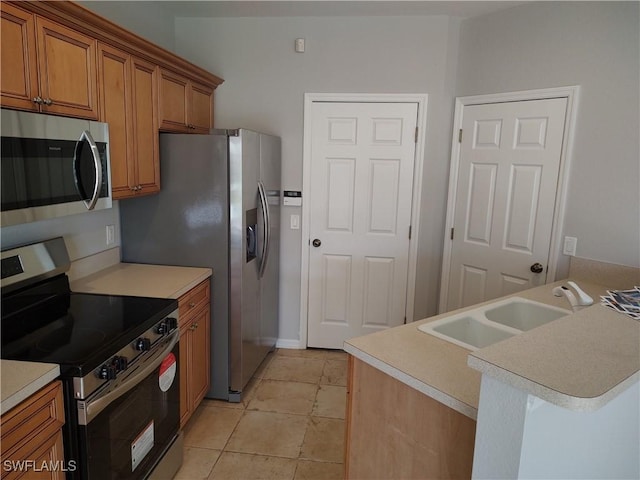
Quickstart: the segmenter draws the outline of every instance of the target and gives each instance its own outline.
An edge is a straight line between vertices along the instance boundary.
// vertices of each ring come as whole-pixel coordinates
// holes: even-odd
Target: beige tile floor
[[[343,478],[344,424],[346,402],[347,358],[345,352],[315,349],[298,350],[278,349],[267,357],[250,383],[241,403],[231,403],[205,399],[185,427],[185,448],[183,465],[175,480],[213,479],[218,480],[334,480]]]

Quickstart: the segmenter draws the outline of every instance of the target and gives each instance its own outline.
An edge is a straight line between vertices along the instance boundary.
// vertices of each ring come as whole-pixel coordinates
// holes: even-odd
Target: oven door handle
[[[132,375],[128,377],[117,387],[104,393],[99,394],[96,398],[85,401],[78,401],[78,423],[81,425],[87,425],[103,410],[116,399],[123,395],[136,386],[146,378],[158,368],[164,359],[173,349],[179,340],[179,331],[177,328],[165,341],[167,347],[151,352],[153,354],[145,359],[143,363],[137,366],[137,371]]]

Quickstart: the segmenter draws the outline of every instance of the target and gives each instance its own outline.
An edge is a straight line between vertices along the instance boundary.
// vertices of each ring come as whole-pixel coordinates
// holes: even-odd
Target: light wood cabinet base
[[[0,476],[2,480],[27,479],[42,479],[61,480],[65,477],[64,468],[73,468],[73,465],[65,465],[64,460],[62,429],[65,421],[64,417],[62,383],[55,380],[4,414],[0,419],[1,442],[2,448]]]
[[[426,479],[471,478],[476,422],[469,418],[357,359],[349,355],[349,376],[347,404],[345,478],[350,479]]]
[[[210,386],[210,280],[206,280],[178,298],[179,310],[180,336],[180,428],[183,428],[204,398]]]

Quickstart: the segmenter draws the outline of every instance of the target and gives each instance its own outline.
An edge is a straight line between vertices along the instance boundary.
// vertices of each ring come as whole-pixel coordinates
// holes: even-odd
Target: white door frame
[[[552,88],[482,95],[462,97],[456,97],[451,152],[451,158],[445,234],[444,240],[443,259],[438,313],[446,312],[450,272],[452,242],[450,238],[450,232],[453,225],[455,211],[455,203],[461,147],[459,140],[459,131],[462,127],[464,107],[474,105],[560,98],[567,98],[567,110],[565,120],[559,172],[551,236],[547,277],[546,283],[554,282],[561,252],[561,235],[563,230],[570,166],[574,137],[577,108],[580,86],[566,86]]]
[[[311,116],[311,107],[314,102],[334,102],[355,103],[360,102],[383,103],[418,103],[418,116],[417,120],[418,134],[416,143],[412,200],[411,223],[412,230],[409,248],[409,259],[406,304],[406,317],[409,321],[413,321],[416,270],[419,230],[420,206],[426,133],[427,107],[428,94],[366,94],[348,93],[342,94],[320,93],[305,93],[304,100],[303,167],[303,192],[301,231],[301,282],[300,315],[300,343],[299,348],[306,348],[308,339],[309,254],[310,253],[309,236],[310,227],[309,222],[310,202],[314,200],[310,197],[311,187],[310,169],[311,161],[311,132],[308,127]]]

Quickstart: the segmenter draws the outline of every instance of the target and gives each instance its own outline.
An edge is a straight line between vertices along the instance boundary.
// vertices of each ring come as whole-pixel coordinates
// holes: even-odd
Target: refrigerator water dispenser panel
[[[257,234],[258,222],[257,209],[256,208],[245,211],[246,235],[246,263],[248,263],[257,257]]]

